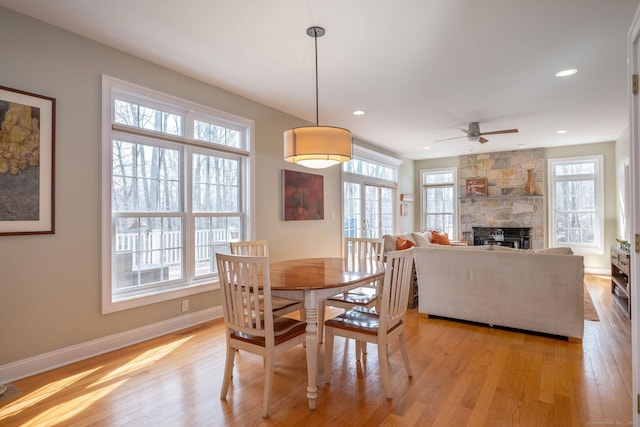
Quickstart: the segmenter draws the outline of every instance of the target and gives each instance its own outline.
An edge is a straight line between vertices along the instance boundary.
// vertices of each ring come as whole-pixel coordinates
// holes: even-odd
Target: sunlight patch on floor
[[[36,426],[46,425],[52,420],[56,420],[56,423],[69,420],[88,408],[91,404],[99,400],[127,381],[133,374],[151,365],[167,356],[192,338],[192,335],[151,349],[142,353],[128,362],[108,372],[98,380],[88,385],[82,394],[74,398],[66,399],[62,402],[52,406],[40,413],[29,421],[25,426],[31,425]],[[65,388],[105,367],[100,366],[93,369],[55,381],[19,399],[5,407],[0,409],[0,420],[13,416],[28,408],[32,407],[40,403],[45,406],[45,399],[55,399],[56,394],[64,393]]]

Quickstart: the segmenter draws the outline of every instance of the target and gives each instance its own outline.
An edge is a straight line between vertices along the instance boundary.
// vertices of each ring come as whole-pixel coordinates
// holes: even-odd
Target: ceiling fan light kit
[[[300,127],[291,129],[284,132],[284,161],[295,163],[310,168],[319,169],[329,167],[350,160],[352,155],[352,137],[350,131],[342,128],[326,126],[319,126],[318,115],[318,71],[317,48],[317,38],[325,35],[325,30],[321,27],[314,26],[307,29],[307,35],[314,38],[315,44],[316,111],[316,126]]]

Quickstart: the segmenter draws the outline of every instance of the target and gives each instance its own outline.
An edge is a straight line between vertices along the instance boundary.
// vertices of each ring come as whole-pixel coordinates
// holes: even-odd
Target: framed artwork
[[[466,197],[481,197],[487,195],[487,178],[475,178],[471,179],[466,179]]]
[[[282,170],[283,194],[283,218],[285,221],[294,220],[320,220],[324,219],[324,205],[323,182],[323,176],[288,170]]]
[[[405,216],[408,215],[408,204],[404,203],[401,203],[400,206],[400,214],[401,216]]]
[[[0,235],[47,234],[55,234],[54,214],[55,210],[54,184],[55,148],[55,99],[48,97],[2,86],[0,86]]]

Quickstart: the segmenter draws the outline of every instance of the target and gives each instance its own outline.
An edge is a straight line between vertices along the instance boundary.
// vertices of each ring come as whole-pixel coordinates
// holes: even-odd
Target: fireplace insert
[[[512,227],[472,227],[473,233],[473,245],[494,245],[505,246],[520,249],[530,249],[530,228]]]

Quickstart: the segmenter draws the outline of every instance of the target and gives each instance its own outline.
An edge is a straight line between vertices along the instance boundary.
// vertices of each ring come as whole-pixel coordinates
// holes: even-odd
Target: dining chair
[[[322,343],[323,335],[323,328],[326,306],[341,308],[346,311],[357,306],[369,308],[373,308],[378,303],[378,291],[381,281],[377,280],[343,293],[337,294],[325,300],[322,307],[318,310],[318,340]],[[343,256],[347,261],[351,262],[359,260],[370,260],[383,263],[384,238],[345,238],[344,243],[344,251]]]
[[[268,257],[269,255],[267,240],[254,240],[252,241],[230,242],[230,249],[232,254],[250,256],[263,256]],[[304,306],[303,302],[281,297],[272,297],[272,305],[274,315],[279,316],[299,311],[301,320],[305,320]]]
[[[356,339],[356,360],[360,362],[361,354],[359,347],[366,342],[377,344],[380,369],[385,396],[388,400],[392,398],[388,353],[388,346],[390,338],[398,336],[405,368],[409,377],[413,377],[408,355],[405,332],[407,301],[412,282],[411,277],[413,262],[413,247],[407,250],[387,252],[385,273],[380,294],[380,301],[375,310],[363,307],[357,306],[342,314],[325,322],[325,381],[329,384],[333,362],[334,335]]]
[[[269,271],[269,261],[267,256],[247,256],[217,253],[216,256],[222,292],[223,308],[226,331],[226,360],[220,398],[225,401],[232,377],[236,350],[242,350],[263,356],[265,372],[262,415],[267,418],[271,397],[275,354],[281,351],[305,342],[306,334],[306,323],[291,318],[273,315]]]

